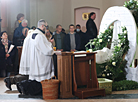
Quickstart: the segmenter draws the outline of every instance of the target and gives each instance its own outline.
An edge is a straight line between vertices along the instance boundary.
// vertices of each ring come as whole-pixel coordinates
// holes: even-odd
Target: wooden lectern
[[[57,62],[58,74],[58,78],[60,81],[60,98],[68,98],[72,97],[72,94],[80,98],[84,98],[92,96],[97,96],[102,95],[100,96],[105,96],[105,89],[99,89],[97,78],[96,67],[95,57],[95,53],[78,53],[64,52],[60,53],[62,54],[57,54]],[[79,86],[81,87],[85,86],[85,88],[78,88]],[[83,56],[75,57],[79,55],[85,55]],[[72,73],[73,71],[73,75]],[[71,83],[73,82],[73,84]],[[72,80],[73,78],[73,81]]]

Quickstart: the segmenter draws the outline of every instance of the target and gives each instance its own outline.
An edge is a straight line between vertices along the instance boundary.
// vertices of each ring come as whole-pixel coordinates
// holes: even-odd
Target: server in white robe
[[[33,33],[31,37],[30,35],[30,48],[29,48],[31,52],[30,55],[30,68],[29,79],[38,81],[39,82],[46,79],[50,79],[53,75],[54,77],[54,67],[52,58],[53,52],[52,43],[48,41],[44,34],[45,34],[46,26],[46,22],[43,20],[39,20],[38,23],[38,27]]]
[[[19,70],[19,74],[24,75],[29,75],[30,71],[30,52],[31,54],[30,47],[30,39],[34,31],[35,30],[29,30],[26,38],[25,38],[23,46],[22,51],[21,57]]]

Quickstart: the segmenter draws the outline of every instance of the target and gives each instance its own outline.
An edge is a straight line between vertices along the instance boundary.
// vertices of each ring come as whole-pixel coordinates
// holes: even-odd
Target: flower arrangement
[[[136,10],[134,11],[138,10],[138,1],[136,0],[129,0],[131,1],[126,1],[124,5],[124,7],[126,7],[130,10]]]
[[[105,32],[101,33],[98,37],[92,40],[90,40],[90,42],[86,44],[86,48],[89,45],[94,45],[95,47],[91,49],[94,51],[103,49],[103,48],[112,43],[114,44],[114,46],[113,50],[112,55],[108,61],[106,63],[98,65],[98,67],[104,68],[103,69],[103,70],[101,74],[102,78],[103,77],[109,78],[113,80],[117,79],[117,81],[120,76],[122,77],[120,78],[125,78],[125,71],[126,61],[123,57],[128,51],[129,49],[129,43],[127,35],[127,31],[126,27],[122,27],[122,33],[118,34],[118,40],[116,40],[112,42],[111,43],[113,32],[113,27],[111,24],[108,29],[107,27],[107,31],[106,29]],[[122,76],[123,74],[124,76]]]
[[[138,0],[129,0],[131,1],[127,1],[124,3],[124,7],[125,7],[132,11],[132,13],[136,22],[137,28],[138,26]]]
[[[107,63],[107,69],[109,69],[112,73],[112,78],[113,80],[118,77],[120,73],[121,73],[121,74],[125,72],[124,67],[125,69],[126,64],[126,60],[122,57],[128,52],[129,48],[129,42],[127,38],[127,31],[126,27],[122,27],[122,33],[120,34],[118,34],[118,41],[115,42],[114,44],[115,44],[114,48],[113,53],[110,59]]]
[[[90,43],[89,41],[85,46],[87,50],[88,50],[87,46],[90,45],[90,49],[92,49],[94,51],[103,49],[105,46],[106,48],[106,46],[111,44],[111,42],[113,31],[113,26],[111,25],[112,26],[108,26],[110,27],[99,35],[98,36],[98,37],[91,40],[90,39]],[[93,49],[92,48],[92,46],[95,46]]]

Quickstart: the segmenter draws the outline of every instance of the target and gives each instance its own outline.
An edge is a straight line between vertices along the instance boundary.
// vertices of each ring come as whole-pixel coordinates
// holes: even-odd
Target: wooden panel
[[[64,60],[65,62],[65,69],[66,67],[65,72],[65,76],[64,76],[66,80],[65,79],[65,83],[66,87],[65,86],[66,92],[68,92],[70,91],[70,86],[68,85],[70,82],[70,65],[68,64],[70,61],[69,62],[70,58],[69,60],[67,56]]]
[[[87,85],[87,79],[86,81],[87,77],[86,68],[87,67],[86,63],[87,65],[87,62],[75,62],[75,72],[77,85],[79,86],[83,85]]]
[[[75,88],[74,89],[74,95],[80,98],[84,98],[92,96],[96,96],[100,95],[104,96],[105,94],[105,90],[103,89],[99,89],[98,84],[96,70],[96,63],[95,54],[86,54],[88,55],[84,57],[80,57],[74,58],[74,55],[73,57],[74,61],[73,59],[73,78],[74,82],[73,80],[74,83],[73,84]],[[87,88],[81,89],[77,89],[77,85],[78,86],[81,85],[87,85]],[[90,66],[89,62],[90,60],[91,64]]]
[[[91,70],[92,68],[91,73],[92,84],[92,88],[98,88],[99,87],[98,84],[97,76],[96,69],[96,60],[92,60],[94,61],[91,61]],[[94,54],[94,59],[96,59],[95,56]]]
[[[57,65],[58,69],[57,67],[58,71],[58,78],[60,81],[60,98],[69,98],[73,96],[72,93],[72,77],[71,62],[71,55],[65,54],[64,55],[60,54],[61,55],[57,55]]]
[[[20,66],[20,62],[22,51],[22,47],[17,47],[18,51],[19,62],[19,66]]]

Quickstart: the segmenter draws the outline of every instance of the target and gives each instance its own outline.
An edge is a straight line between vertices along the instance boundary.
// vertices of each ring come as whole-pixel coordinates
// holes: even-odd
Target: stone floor
[[[18,97],[19,93],[18,92],[15,85],[12,85],[12,89],[14,90],[11,91],[7,89],[3,81],[3,78],[0,78],[0,102],[79,102],[77,101],[82,102],[138,102],[138,90],[121,91],[116,91],[112,92],[112,95],[108,95],[105,97],[92,97],[85,99],[79,99],[76,97],[73,99],[64,99],[50,100],[46,100],[46,101],[40,98],[20,98]]]

